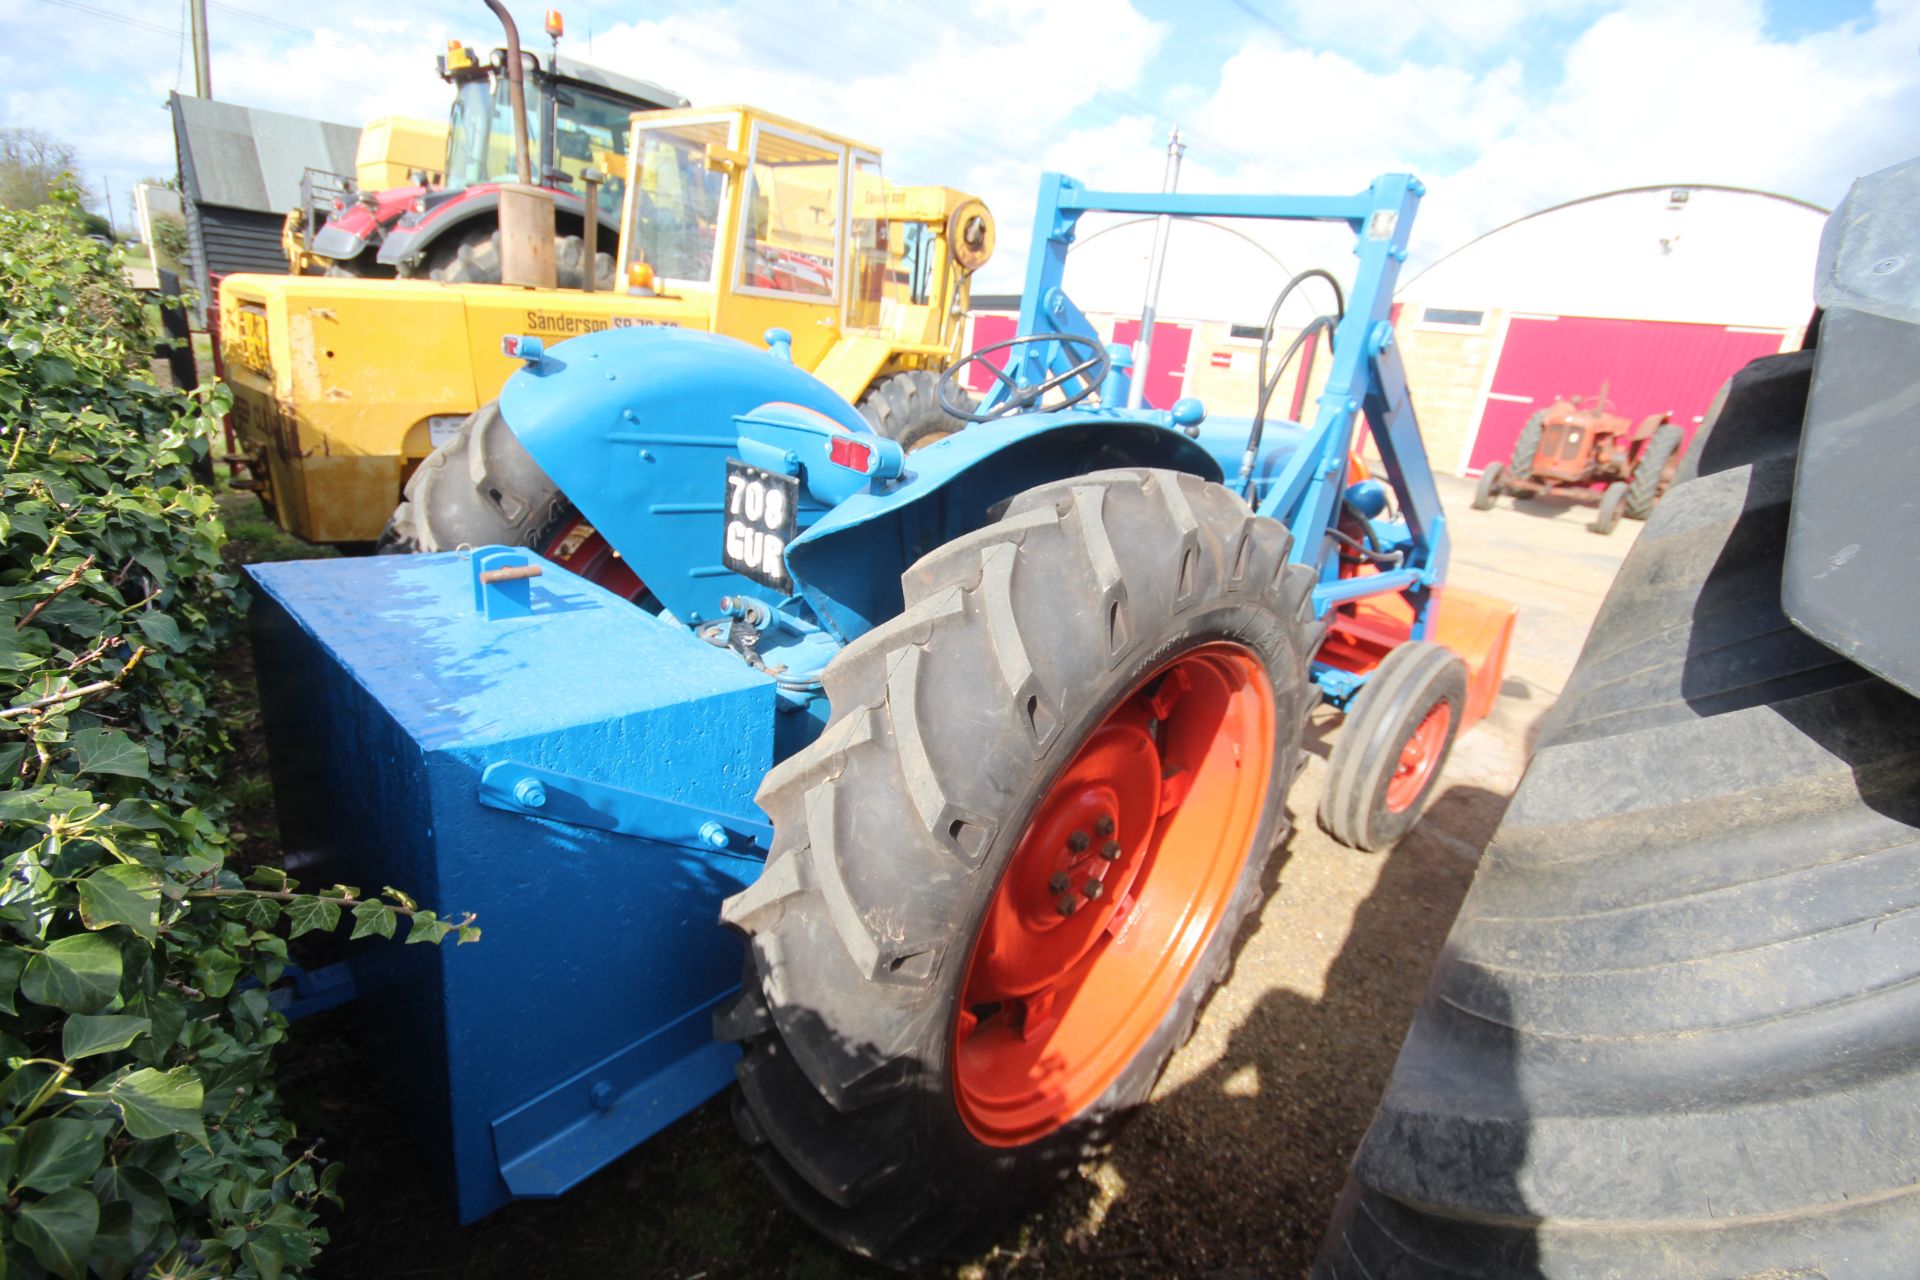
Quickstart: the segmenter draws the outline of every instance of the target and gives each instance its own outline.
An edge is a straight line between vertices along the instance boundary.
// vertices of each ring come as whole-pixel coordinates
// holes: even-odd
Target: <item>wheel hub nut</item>
[[[1104,893],[1104,883],[1098,879],[1090,878],[1083,887],[1084,896],[1090,901],[1098,899]]]
[[[1054,873],[1049,882],[1049,890],[1057,895],[1064,892],[1070,887],[1070,881],[1065,871]]]
[[[1118,841],[1108,840],[1101,849],[1100,856],[1110,863],[1116,861],[1122,856],[1123,850]]]
[[[1090,838],[1086,832],[1079,830],[1075,830],[1068,839],[1068,848],[1076,854],[1084,852],[1089,846]]]
[[[1077,910],[1078,900],[1070,893],[1062,893],[1055,904],[1060,916],[1069,917]]]
[[[1102,815],[1095,824],[1095,833],[1101,837],[1111,837],[1115,830],[1115,821],[1110,815]]]

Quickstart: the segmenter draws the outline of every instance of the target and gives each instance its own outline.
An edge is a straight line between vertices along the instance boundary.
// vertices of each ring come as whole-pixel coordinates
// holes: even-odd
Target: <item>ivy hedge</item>
[[[366,898],[352,885],[307,892],[273,868],[230,868],[220,777],[232,744],[211,695],[219,653],[237,640],[243,587],[226,563],[214,494],[193,479],[228,401],[223,387],[188,396],[155,385],[140,303],[122,279],[116,254],[82,234],[77,200],[69,189],[38,211],[0,210],[0,740],[0,1192],[0,1273],[7,1277],[273,1277],[305,1270],[325,1240],[314,1209],[333,1194],[339,1172],[295,1132],[275,1087],[272,1050],[286,1032],[266,993],[287,964],[287,938],[351,921],[354,936],[392,936],[405,918],[409,943],[478,938],[470,919],[442,920],[392,889]]]

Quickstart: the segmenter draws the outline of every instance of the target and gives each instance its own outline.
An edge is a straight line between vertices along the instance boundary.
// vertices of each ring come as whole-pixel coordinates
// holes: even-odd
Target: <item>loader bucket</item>
[[[1467,697],[1460,728],[1462,732],[1489,714],[1502,682],[1517,612],[1513,604],[1451,585],[1440,590],[1432,640],[1456,652],[1467,664],[1469,675]],[[1402,595],[1386,594],[1367,598],[1334,615],[1319,656],[1320,660],[1356,673],[1370,673],[1386,654],[1411,638],[1412,611]]]

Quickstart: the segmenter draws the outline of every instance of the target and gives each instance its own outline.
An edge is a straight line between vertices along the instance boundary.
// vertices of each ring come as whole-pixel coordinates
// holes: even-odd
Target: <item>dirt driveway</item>
[[[1458,745],[1427,819],[1388,855],[1363,855],[1333,844],[1313,821],[1334,717],[1323,713],[1308,738],[1315,754],[1293,799],[1296,830],[1276,861],[1267,904],[1231,975],[1161,1083],[1153,1103],[1124,1132],[1115,1149],[961,1275],[1273,1277],[1303,1274],[1473,869],[1521,772],[1531,734],[1561,688],[1604,592],[1641,526],[1629,521],[1605,539],[1585,530],[1591,509],[1545,500],[1474,513],[1466,481],[1440,480],[1453,539],[1452,582],[1520,603],[1521,614],[1503,693],[1492,716]],[[724,1099],[706,1106],[558,1201],[519,1203],[466,1230],[456,1227],[396,1116],[363,1083],[368,1077],[339,1014],[297,1025],[284,1079],[308,1130],[337,1135],[327,1153],[346,1159],[349,1212],[334,1220],[323,1276],[817,1276],[880,1274],[819,1242],[778,1207],[736,1142]]]

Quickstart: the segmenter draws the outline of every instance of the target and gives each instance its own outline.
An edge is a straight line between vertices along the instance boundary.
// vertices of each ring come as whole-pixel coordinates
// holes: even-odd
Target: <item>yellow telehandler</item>
[[[507,334],[556,339],[629,325],[671,325],[722,333],[758,343],[780,330],[795,362],[856,403],[881,432],[912,446],[959,428],[932,395],[936,374],[954,359],[967,310],[969,279],[993,252],[994,222],[982,201],[947,187],[887,187],[876,148],[747,106],[645,111],[633,115],[614,290],[594,292],[430,281],[235,275],[220,285],[221,351],[234,398],[232,425],[243,451],[235,458],[281,527],[310,542],[428,549],[465,542],[515,542],[566,553],[597,541],[525,458],[488,405],[517,363],[501,350]]]

